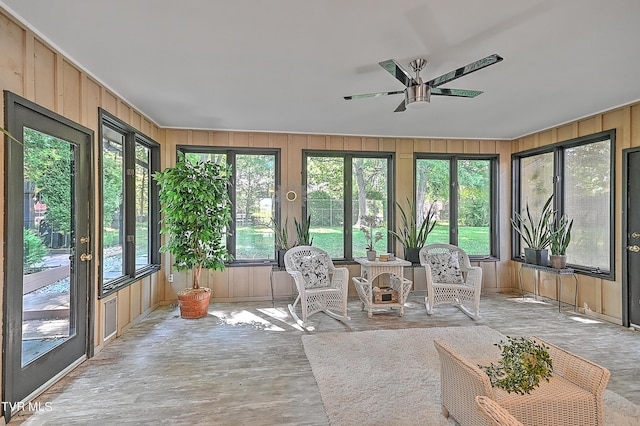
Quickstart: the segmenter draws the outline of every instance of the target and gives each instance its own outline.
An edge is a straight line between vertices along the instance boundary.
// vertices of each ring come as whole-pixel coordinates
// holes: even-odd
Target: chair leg
[[[427,312],[428,315],[432,315],[433,311],[433,307],[429,302],[429,296],[425,297],[425,305]]]

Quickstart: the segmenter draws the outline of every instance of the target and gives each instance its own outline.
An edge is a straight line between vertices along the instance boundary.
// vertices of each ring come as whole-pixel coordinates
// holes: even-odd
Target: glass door
[[[7,189],[6,206],[7,222],[6,235],[5,328],[4,401],[15,403],[28,400],[68,367],[85,358],[89,347],[88,324],[89,277],[91,260],[90,201],[91,131],[83,128],[12,94],[6,94],[9,132],[19,141],[9,141],[7,154],[10,159],[7,169]]]

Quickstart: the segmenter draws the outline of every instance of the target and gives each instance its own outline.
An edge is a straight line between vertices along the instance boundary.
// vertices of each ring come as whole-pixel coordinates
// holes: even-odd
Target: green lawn
[[[237,254],[239,259],[264,258],[274,258],[273,233],[266,228],[238,227],[236,231]],[[489,254],[489,227],[460,227],[459,232],[459,244],[469,254]],[[336,258],[343,257],[343,230],[339,227],[312,227],[313,245],[322,248]],[[449,242],[449,229],[447,225],[437,225],[427,239],[427,243]],[[360,257],[365,256],[365,242],[364,233],[357,229],[353,229],[354,257]],[[375,247],[378,252],[386,252],[387,238],[377,242]]]

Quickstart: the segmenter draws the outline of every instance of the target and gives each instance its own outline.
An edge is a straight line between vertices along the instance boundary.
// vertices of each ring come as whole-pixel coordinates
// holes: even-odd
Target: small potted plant
[[[207,315],[211,289],[200,287],[200,277],[202,269],[223,270],[226,262],[233,259],[226,249],[225,241],[226,231],[231,219],[231,206],[228,194],[230,182],[230,172],[226,166],[209,161],[200,161],[193,163],[187,160],[184,155],[180,154],[175,166],[166,168],[160,172],[156,172],[153,176],[160,187],[159,196],[162,207],[160,211],[163,215],[161,233],[168,235],[168,240],[160,247],[160,252],[169,252],[175,256],[174,266],[178,270],[193,270],[192,285],[178,293],[181,314],[182,318],[199,318]]]
[[[547,266],[548,262],[548,247],[551,245],[552,235],[550,228],[555,212],[552,204],[553,194],[545,202],[538,220],[534,220],[527,202],[524,216],[514,211],[515,219],[511,218],[511,223],[514,229],[522,238],[526,246],[524,250],[526,263],[535,264],[543,266]]]
[[[268,227],[274,231],[276,253],[277,255],[277,263],[279,267],[284,267],[284,255],[289,248],[290,248],[288,238],[288,217],[282,225],[276,221],[272,218]]]
[[[313,238],[310,234],[311,215],[308,215],[306,219],[302,219],[299,223],[295,217],[294,220],[294,224],[296,229],[297,237],[297,245],[306,246],[311,246],[313,242]]]
[[[548,381],[552,374],[553,364],[547,347],[532,340],[524,337],[514,338],[507,336],[508,343],[503,341],[495,345],[501,350],[501,360],[496,364],[492,363],[488,366],[479,365],[489,377],[492,386],[502,388],[509,393],[514,392],[521,395],[528,394],[539,385],[541,379]]]
[[[434,228],[437,222],[435,218],[436,212],[435,207],[436,203],[432,202],[427,212],[419,224],[413,219],[415,214],[415,206],[407,197],[407,212],[399,203],[395,202],[401,213],[401,226],[399,232],[389,231],[392,235],[396,237],[403,246],[405,259],[413,263],[420,263],[419,254],[420,250],[426,243],[428,236]]]
[[[360,218],[361,223],[360,230],[364,233],[367,253],[367,258],[369,261],[373,261],[377,258],[377,253],[375,249],[375,245],[378,241],[382,240],[383,236],[381,231],[374,231],[378,224],[378,221],[376,217],[372,215],[365,215]]]
[[[566,251],[571,240],[571,232],[573,223],[573,219],[569,220],[566,214],[563,214],[560,218],[550,224],[549,228],[552,236],[550,246],[551,251],[550,262],[551,267],[559,269],[563,269],[566,268]]]

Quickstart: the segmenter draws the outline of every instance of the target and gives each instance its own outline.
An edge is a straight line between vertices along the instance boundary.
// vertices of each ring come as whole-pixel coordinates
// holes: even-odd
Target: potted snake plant
[[[553,236],[551,232],[550,228],[555,212],[552,205],[553,195],[551,195],[546,201],[537,220],[534,219],[527,202],[524,215],[514,211],[515,219],[511,218],[511,223],[515,231],[521,236],[524,243],[527,247],[524,248],[525,258],[525,263],[535,264],[543,266],[547,266],[548,262],[548,250]]]
[[[407,211],[397,201],[396,204],[400,211],[401,217],[401,225],[398,232],[389,230],[390,233],[397,238],[404,248],[404,254],[405,260],[415,263],[420,263],[419,253],[421,248],[426,244],[428,236],[434,228],[437,222],[435,218],[436,213],[434,201],[430,206],[419,225],[414,219],[416,210],[414,205],[408,197],[407,199]]]
[[[571,232],[573,223],[573,219],[569,220],[566,214],[563,214],[560,218],[552,222],[551,223],[549,228],[552,235],[550,246],[551,251],[550,260],[550,264],[552,268],[562,269],[566,268],[566,252],[571,240]]]

